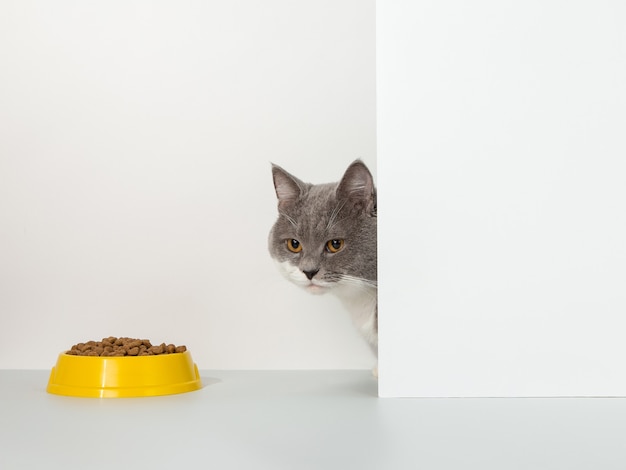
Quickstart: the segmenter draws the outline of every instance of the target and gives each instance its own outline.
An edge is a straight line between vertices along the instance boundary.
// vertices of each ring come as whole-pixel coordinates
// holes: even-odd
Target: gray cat
[[[332,293],[338,296],[349,312],[355,325],[376,354],[378,343],[377,280],[377,210],[376,189],[370,172],[363,162],[357,160],[349,166],[340,182],[314,185],[303,182],[276,165],[272,166],[274,184],[278,201],[278,218],[269,234],[269,251],[281,271],[290,281],[314,294]]]

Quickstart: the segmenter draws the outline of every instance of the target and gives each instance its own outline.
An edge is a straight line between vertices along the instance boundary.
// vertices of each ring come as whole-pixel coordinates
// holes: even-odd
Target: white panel
[[[378,177],[380,197],[380,392],[382,396],[495,396],[626,395],[624,330],[626,326],[626,88],[626,5],[619,1],[444,1],[408,2],[383,0],[377,5],[378,129]]]

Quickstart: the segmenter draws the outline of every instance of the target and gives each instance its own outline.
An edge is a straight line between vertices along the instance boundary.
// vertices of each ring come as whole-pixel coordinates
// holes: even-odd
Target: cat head
[[[377,220],[376,191],[371,173],[362,161],[358,160],[350,165],[339,182],[315,185],[303,182],[277,165],[272,166],[274,185],[278,201],[278,218],[269,235],[269,251],[281,271],[289,280],[313,293],[323,293],[341,285],[376,286],[377,274]]]

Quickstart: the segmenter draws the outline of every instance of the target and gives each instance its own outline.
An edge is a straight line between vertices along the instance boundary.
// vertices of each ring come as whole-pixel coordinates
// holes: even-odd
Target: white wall
[[[379,208],[380,350],[380,392],[382,396],[626,395],[626,376],[623,372],[626,318],[626,75],[626,5],[618,0],[501,2],[497,0],[417,2],[383,0],[377,6]]]
[[[360,156],[375,170],[375,17],[373,1],[337,0],[310,3],[283,1],[133,1],[93,2],[12,0],[0,2],[0,329],[0,368],[50,368],[59,352],[78,342],[110,335],[134,336],[187,345],[200,368],[367,368],[374,361],[335,299],[309,296],[279,277],[267,253],[266,238],[276,214],[270,160],[311,182],[337,181],[350,161]]]

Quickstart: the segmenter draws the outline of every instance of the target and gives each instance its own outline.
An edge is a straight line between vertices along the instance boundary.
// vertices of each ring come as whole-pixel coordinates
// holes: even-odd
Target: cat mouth
[[[312,281],[302,287],[310,293],[318,295],[326,293],[330,288],[329,286],[323,285],[318,284]]]

